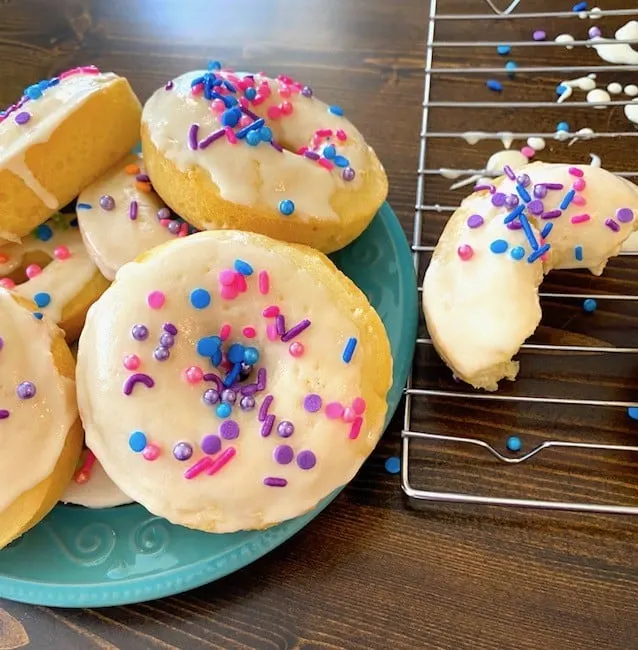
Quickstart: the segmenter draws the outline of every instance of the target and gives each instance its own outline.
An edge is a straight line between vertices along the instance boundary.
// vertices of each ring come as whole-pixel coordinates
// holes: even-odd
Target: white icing
[[[473,146],[486,137],[490,135],[490,134],[486,132],[472,131],[468,131],[461,136],[468,144]]]
[[[0,409],[10,411],[9,417],[0,421],[0,474],[3,478],[0,493],[0,511],[4,510],[22,494],[35,486],[51,474],[61,453],[68,431],[77,417],[74,381],[59,375],[51,351],[53,337],[61,335],[49,322],[36,320],[28,310],[18,305],[6,290],[0,289],[0,336],[3,341],[0,357],[2,380],[0,384]],[[37,390],[32,399],[19,399],[16,392],[17,386],[25,381],[32,382]]]
[[[625,86],[624,91],[625,94],[631,97],[634,97],[638,95],[638,85],[632,84],[628,84],[630,85]]]
[[[598,155],[591,153],[589,154],[591,159],[590,166],[600,168],[601,166],[601,159]]]
[[[595,135],[595,131],[589,127],[585,127],[581,129],[572,135],[574,136],[570,142],[569,142],[568,146],[572,146],[576,142],[581,139],[586,140],[591,139]]]
[[[632,19],[616,31],[615,35],[615,39],[608,39],[601,37],[591,38],[592,44],[600,58],[608,63],[617,64],[635,65],[638,64],[638,51],[628,43],[619,43],[616,41],[634,41],[633,46],[638,45],[638,21]]]
[[[587,102],[593,104],[595,109],[601,109],[605,108],[604,104],[608,103],[611,99],[609,93],[602,89],[595,89],[590,91],[589,91],[586,98]]]
[[[564,86],[565,90],[560,95],[557,100],[557,103],[562,103],[571,97],[574,88],[584,91],[590,91],[596,88],[596,74],[594,73],[589,74],[589,75],[569,80],[562,80],[559,85]]]
[[[635,124],[638,124],[638,98],[631,101],[632,102],[624,107],[624,111],[625,115],[629,120]]]
[[[496,135],[499,135],[502,143],[505,149],[510,149],[514,141],[514,137],[513,133],[509,132],[500,132]]]
[[[441,176],[447,179],[453,180],[459,178],[463,174],[462,170],[453,169],[447,168],[440,168],[439,172]]]
[[[608,93],[616,95],[622,93],[623,89],[622,85],[620,83],[616,82],[610,82],[607,87],[607,91]]]
[[[569,44],[575,40],[573,36],[569,34],[565,33],[558,35],[555,39],[555,43],[565,44],[566,49],[571,50],[574,46]]]
[[[478,174],[472,175],[451,185],[450,189],[453,190],[461,188],[471,184],[482,184],[491,182],[491,177],[502,173],[503,168],[508,165],[515,170],[529,162],[528,158],[519,151],[506,149],[495,153],[488,159],[485,168],[485,172],[490,175],[485,177]],[[447,178],[459,178],[462,174],[462,170],[443,170],[442,169],[442,175]],[[449,175],[450,172],[455,172],[455,176]],[[448,175],[443,173],[447,171]]]
[[[546,148],[546,144],[545,140],[541,137],[530,137],[527,141],[528,146],[536,151],[540,151]]]

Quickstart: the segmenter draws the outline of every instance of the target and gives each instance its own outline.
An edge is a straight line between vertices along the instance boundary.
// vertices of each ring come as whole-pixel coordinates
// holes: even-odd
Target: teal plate
[[[215,535],[203,533],[177,526],[153,515],[137,504],[99,511],[59,505],[37,526],[0,553],[0,597],[34,604],[67,607],[89,607],[112,606],[149,600],[176,594],[213,581],[242,568],[283,543],[317,516],[339,494],[338,489],[309,513],[267,530]],[[333,261],[363,290],[380,315],[389,334],[394,362],[393,385],[388,398],[389,407],[386,425],[398,405],[412,360],[417,324],[417,289],[410,250],[402,229],[391,207],[385,203],[369,227],[353,244],[332,256]]]

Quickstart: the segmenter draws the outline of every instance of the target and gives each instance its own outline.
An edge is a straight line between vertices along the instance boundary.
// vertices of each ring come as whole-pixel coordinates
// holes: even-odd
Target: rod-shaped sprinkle
[[[289,330],[284,333],[281,337],[281,342],[288,342],[310,326],[311,324],[310,320],[304,319]]]
[[[219,472],[227,463],[231,461],[236,454],[236,449],[233,447],[229,447],[217,458],[213,462],[211,466],[206,470],[206,474],[213,475]]]
[[[141,383],[148,388],[152,388],[154,385],[154,381],[149,375],[142,373],[135,373],[127,378],[123,386],[123,393],[130,396],[136,384]]]

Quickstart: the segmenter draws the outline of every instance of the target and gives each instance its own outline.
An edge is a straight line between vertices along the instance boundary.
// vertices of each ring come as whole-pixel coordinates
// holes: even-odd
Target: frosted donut
[[[0,549],[5,546],[41,520],[53,507],[63,492],[73,472],[81,451],[82,433],[75,398],[74,362],[60,330],[48,321],[35,319],[29,309],[18,303],[19,298],[0,288],[0,366],[2,374],[0,385],[0,472],[2,479],[0,490]]]
[[[286,244],[260,235],[230,231],[210,231],[171,241],[120,269],[113,284],[90,310],[78,349],[78,398],[87,442],[107,472],[126,494],[155,514],[183,526],[214,532],[264,528],[304,513],[353,477],[380,437],[387,409],[386,395],[392,381],[390,347],[383,325],[363,294],[320,253],[305,247]]]
[[[520,169],[517,176],[509,169],[491,185],[477,187],[450,218],[436,247],[423,281],[423,308],[430,337],[441,357],[459,378],[476,387],[495,391],[501,378],[514,379],[520,365],[511,359],[539,324],[541,317],[538,289],[545,273],[553,269],[585,268],[596,274],[601,274],[609,258],[618,253],[624,241],[638,227],[638,188],[600,168],[562,164],[534,163]]]
[[[355,239],[367,226],[387,196],[387,179],[382,165],[363,137],[345,117],[339,105],[328,106],[314,97],[311,89],[283,75],[273,79],[261,74],[250,75],[222,70],[213,62],[211,70],[189,72],[177,78],[155,92],[144,107],[142,119],[142,146],[149,174],[157,191],[173,210],[199,229],[236,229],[261,233],[281,240],[309,245],[327,253],[340,249]]]
[[[138,140],[141,106],[126,80],[111,73],[100,73],[94,65],[70,70],[52,79],[29,86],[20,100],[0,114],[0,238],[17,241],[51,216],[55,211],[69,203],[89,184],[132,148]]]
[[[79,337],[88,308],[109,285],[89,256],[74,218],[68,215],[58,214],[47,222],[39,226],[19,244],[10,244],[0,248],[0,285],[33,302],[37,314],[45,315],[64,330],[70,343]]]
[[[170,211],[154,191],[145,172],[142,157],[136,154],[130,154],[83,191],[78,198],[76,208],[80,231],[90,255],[104,276],[110,280],[114,279],[116,271],[124,264],[135,259],[140,254],[177,236],[184,236],[189,233],[189,226],[183,220],[172,218]]]

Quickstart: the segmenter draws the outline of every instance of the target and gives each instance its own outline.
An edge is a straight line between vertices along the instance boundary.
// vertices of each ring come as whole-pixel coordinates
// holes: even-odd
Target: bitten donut
[[[114,283],[91,308],[78,347],[78,399],[88,445],[109,475],[133,500],[172,522],[204,531],[221,532],[264,528],[304,513],[353,477],[382,434],[387,407],[386,395],[392,381],[390,348],[383,324],[362,293],[320,253],[306,247],[286,244],[263,236],[233,231],[200,232],[165,244],[120,269]]]
[[[92,182],[134,146],[139,138],[141,106],[126,80],[111,73],[101,73],[93,65],[69,70],[49,80],[45,80],[26,88],[21,99],[0,114],[0,238],[10,241],[17,241],[75,198],[85,186]]]
[[[76,470],[73,476],[60,500],[62,503],[81,506],[92,509],[110,508],[132,503],[132,500],[123,493],[108,476],[95,456],[89,449],[85,448],[81,456]]]
[[[76,208],[80,231],[88,251],[97,266],[106,278],[113,280],[118,269],[144,252],[175,237],[189,235],[189,225],[179,218],[173,218],[170,211],[154,191],[144,167],[142,157],[136,154],[130,154],[82,192],[78,198]]]
[[[79,419],[75,397],[74,361],[59,329],[48,321],[35,319],[29,309],[18,302],[23,300],[0,288],[0,365],[2,376],[0,384],[0,473],[2,480],[0,491],[0,549],[37,523],[54,507],[72,475],[81,451],[83,434]]]
[[[0,248],[0,286],[9,289],[31,301],[38,316],[45,315],[63,329],[69,342],[76,340],[79,336],[88,308],[108,286],[109,282],[103,277],[87,253],[75,219],[68,215],[58,214],[47,222],[39,226],[19,244],[9,244]]]
[[[499,379],[515,379],[519,364],[511,359],[539,324],[541,317],[538,290],[544,274],[553,269],[585,268],[598,275],[603,271],[609,257],[618,254],[624,241],[638,226],[638,188],[602,169],[595,167],[537,162],[519,169],[517,176],[506,166],[504,175],[488,185],[478,186],[451,217],[435,249],[423,283],[423,308],[430,337],[441,357],[459,378],[477,388],[496,390]]]
[[[209,69],[185,73],[155,92],[144,107],[142,119],[142,146],[149,174],[158,193],[176,213],[199,229],[235,229],[261,233],[281,240],[309,245],[327,253],[340,249],[355,239],[367,226],[386,197],[388,187],[385,172],[376,155],[337,105],[327,105],[315,98],[311,89],[283,75],[273,79],[261,74],[231,73],[213,62]]]

